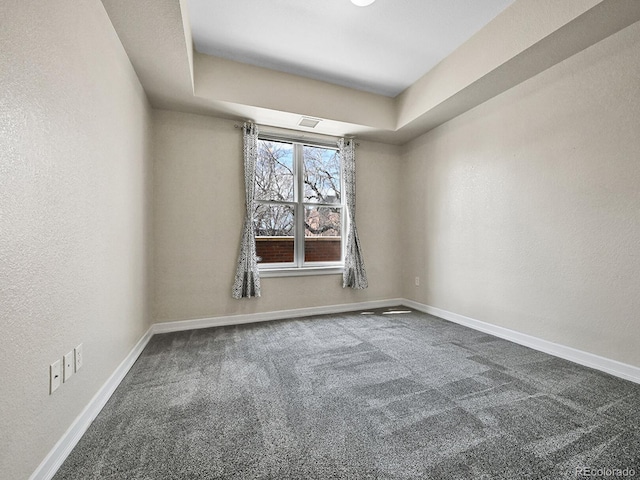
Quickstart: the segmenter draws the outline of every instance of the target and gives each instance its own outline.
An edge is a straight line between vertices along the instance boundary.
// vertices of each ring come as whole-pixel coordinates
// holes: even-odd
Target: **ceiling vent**
[[[314,128],[316,127],[321,120],[322,119],[318,119],[309,117],[302,117],[298,125],[303,127]]]

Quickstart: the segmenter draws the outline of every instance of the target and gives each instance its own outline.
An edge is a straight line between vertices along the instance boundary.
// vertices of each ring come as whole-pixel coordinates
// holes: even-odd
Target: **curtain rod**
[[[302,131],[278,127],[272,127],[264,125],[256,124],[261,129],[266,129],[262,132],[266,136],[277,137],[281,137],[281,139],[298,140],[303,142],[306,141],[315,141],[319,143],[325,143],[329,146],[331,141],[335,142],[341,137]],[[235,123],[234,126],[235,129],[240,129],[244,127],[240,124]],[[355,136],[344,136],[345,139],[351,140],[355,140]],[[354,146],[360,146],[360,143],[356,142]],[[254,122],[246,122],[250,124]]]

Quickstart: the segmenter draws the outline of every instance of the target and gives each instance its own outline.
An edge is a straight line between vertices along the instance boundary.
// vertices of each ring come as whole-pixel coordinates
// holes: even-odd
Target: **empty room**
[[[640,474],[640,6],[639,0],[73,0],[3,0],[0,4],[0,306],[2,381],[0,392],[0,479],[553,479],[633,477]]]

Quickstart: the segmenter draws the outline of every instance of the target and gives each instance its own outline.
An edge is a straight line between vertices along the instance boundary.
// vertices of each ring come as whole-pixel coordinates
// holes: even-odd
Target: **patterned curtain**
[[[339,139],[338,143],[339,151],[343,166],[343,170],[349,230],[348,231],[343,279],[343,287],[350,287],[356,289],[364,289],[368,287],[368,283],[365,268],[364,261],[357,232],[355,216],[356,204],[355,156],[355,141],[351,139]]]
[[[241,298],[260,297],[260,278],[257,263],[253,217],[255,189],[255,181],[257,157],[258,127],[251,123],[244,123],[243,131],[244,146],[243,150],[244,158],[244,175],[246,195],[245,194],[246,209],[239,255],[236,275],[232,292],[233,298]]]

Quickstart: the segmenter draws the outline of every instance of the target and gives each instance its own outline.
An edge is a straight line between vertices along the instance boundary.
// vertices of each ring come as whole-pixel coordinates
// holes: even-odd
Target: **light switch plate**
[[[73,350],[64,355],[64,366],[63,364],[64,374],[63,380],[64,382],[68,381],[74,372],[74,355]]]
[[[61,381],[61,363],[59,359],[50,365],[50,394],[51,394],[60,387]]]
[[[75,347],[74,351],[75,357],[75,370],[76,372],[80,370],[82,368],[83,364],[83,344],[79,344],[79,345]]]

